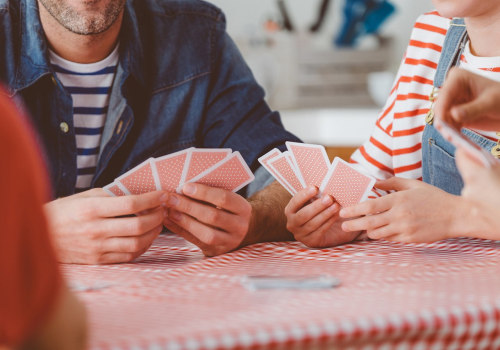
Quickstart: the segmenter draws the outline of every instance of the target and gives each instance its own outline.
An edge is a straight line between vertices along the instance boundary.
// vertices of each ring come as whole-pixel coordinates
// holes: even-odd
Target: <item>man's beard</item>
[[[108,30],[116,21],[119,17],[125,5],[125,0],[113,0],[109,2],[101,13],[90,15],[79,12],[67,4],[65,0],[38,0],[55,20],[66,29],[76,34],[83,35],[94,35],[102,33]]]

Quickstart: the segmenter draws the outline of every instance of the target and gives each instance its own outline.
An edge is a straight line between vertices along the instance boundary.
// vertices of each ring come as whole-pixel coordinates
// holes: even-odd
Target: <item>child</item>
[[[430,242],[444,238],[460,236],[479,236],[483,228],[473,215],[466,201],[456,196],[462,191],[463,183],[454,162],[454,149],[433,127],[433,103],[450,67],[459,66],[495,80],[500,80],[500,45],[495,45],[500,35],[500,2],[494,0],[474,1],[434,0],[437,11],[423,15],[416,22],[407,51],[399,71],[394,87],[370,139],[353,154],[352,161],[362,170],[381,180],[376,184],[377,190],[375,194],[380,197],[340,211],[338,206],[331,198],[325,197],[306,205],[317,193],[317,189],[306,189],[297,194],[290,202],[286,209],[288,228],[296,238],[308,245],[317,247],[328,246],[335,236],[366,231],[369,237],[406,242]],[[463,131],[474,142],[500,156],[499,136],[495,132],[474,129]]]

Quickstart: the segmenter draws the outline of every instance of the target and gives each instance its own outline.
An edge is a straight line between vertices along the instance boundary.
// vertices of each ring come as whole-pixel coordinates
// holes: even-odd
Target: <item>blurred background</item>
[[[412,27],[418,16],[433,9],[432,0],[209,0],[225,12],[228,25],[228,32],[237,44],[259,83],[264,87],[270,107],[280,111],[285,127],[301,138],[305,142],[325,145],[330,156],[336,155],[346,158],[370,135],[377,117],[391,89],[395,75],[409,39]]]

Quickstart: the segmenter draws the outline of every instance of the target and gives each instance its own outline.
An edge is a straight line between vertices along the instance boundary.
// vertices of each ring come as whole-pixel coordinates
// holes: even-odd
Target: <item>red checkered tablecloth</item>
[[[205,349],[228,348],[372,348],[425,349],[434,348],[483,349],[500,348],[500,242],[470,239],[456,239],[430,244],[402,244],[386,242],[361,242],[323,250],[308,249],[297,242],[268,243],[255,245],[219,257],[205,258],[198,249],[175,235],[159,236],[149,251],[133,263],[107,266],[63,266],[63,270],[71,285],[86,304],[89,316],[91,349]],[[338,288],[317,290],[269,290],[249,291],[240,284],[244,275],[332,275],[342,280]]]

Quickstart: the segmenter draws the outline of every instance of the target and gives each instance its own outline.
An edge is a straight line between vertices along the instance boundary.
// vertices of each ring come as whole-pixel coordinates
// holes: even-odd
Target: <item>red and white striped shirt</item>
[[[451,19],[440,16],[437,12],[432,12],[419,17],[414,27],[408,47],[398,72],[396,80],[390,95],[377,121],[372,136],[351,156],[351,162],[356,163],[360,169],[379,179],[384,179],[394,176],[412,179],[422,179],[422,153],[421,149],[422,135],[425,125],[425,117],[431,106],[429,96],[433,88],[433,81],[447,31],[450,25]],[[461,67],[495,80],[500,81],[500,57],[479,57],[472,55],[468,43],[461,58]],[[495,133],[475,130],[481,134],[495,141],[497,140]]]

